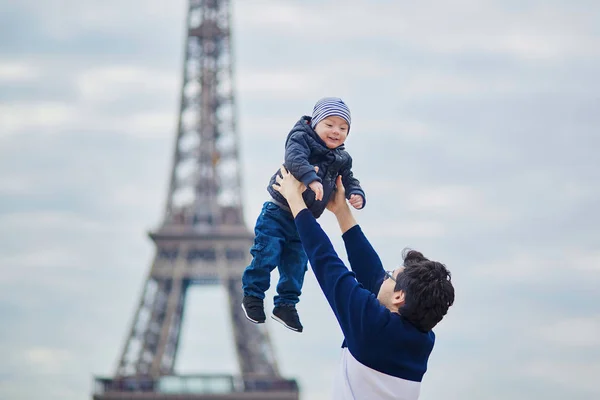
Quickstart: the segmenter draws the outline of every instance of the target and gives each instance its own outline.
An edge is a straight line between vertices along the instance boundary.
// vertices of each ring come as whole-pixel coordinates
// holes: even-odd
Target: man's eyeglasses
[[[389,278],[393,280],[395,282],[397,282],[393,275],[393,272],[395,271],[385,271],[384,281],[385,280],[387,280]]]

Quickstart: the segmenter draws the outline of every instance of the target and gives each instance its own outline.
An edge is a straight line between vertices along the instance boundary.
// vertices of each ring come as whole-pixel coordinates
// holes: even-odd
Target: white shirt
[[[343,348],[339,368],[334,381],[333,390],[333,400],[417,400],[419,396],[421,383],[407,380],[382,373],[366,366],[362,364],[353,357],[348,348]]]

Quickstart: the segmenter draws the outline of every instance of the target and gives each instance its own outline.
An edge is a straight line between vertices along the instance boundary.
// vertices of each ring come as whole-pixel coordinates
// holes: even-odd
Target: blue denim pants
[[[250,251],[253,257],[251,264],[245,270],[242,277],[243,292],[245,296],[252,296],[264,299],[265,293],[270,286],[270,274],[277,266],[280,277],[276,288],[278,294],[274,299],[275,306],[286,304],[294,304],[298,303],[307,267],[308,258],[304,250],[298,234],[292,214],[267,200],[264,204],[255,226],[255,237],[254,244]]]

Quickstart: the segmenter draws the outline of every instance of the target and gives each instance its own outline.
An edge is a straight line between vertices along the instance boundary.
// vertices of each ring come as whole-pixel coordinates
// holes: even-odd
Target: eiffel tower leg
[[[178,259],[173,272],[173,277],[167,286],[169,290],[166,294],[166,304],[164,316],[156,321],[152,321],[161,327],[157,345],[152,362],[150,372],[151,376],[156,377],[173,373],[173,368],[175,360],[175,352],[178,345],[185,294],[183,276],[185,269],[185,261]]]
[[[230,314],[232,320],[234,339],[240,367],[243,376],[253,376],[262,375],[274,377],[278,377],[279,373],[276,360],[265,325],[260,325],[254,324],[246,319],[241,307],[243,294],[241,289],[242,285],[241,276],[229,278],[225,283],[226,288],[228,293]]]
[[[130,331],[122,350],[116,374],[119,377],[134,375],[145,375],[149,372],[149,367],[144,368],[144,364],[141,360],[145,359],[143,352],[145,347],[144,342],[151,340],[152,327],[149,327],[149,317],[156,305],[158,287],[155,281],[148,277],[144,284],[144,289],[139,303],[131,325]]]
[[[117,376],[158,376],[172,373],[175,360],[184,305],[186,286],[179,275],[175,274],[172,279],[156,279],[148,277],[144,286],[144,290],[135,315],[128,337],[121,355],[117,370]]]

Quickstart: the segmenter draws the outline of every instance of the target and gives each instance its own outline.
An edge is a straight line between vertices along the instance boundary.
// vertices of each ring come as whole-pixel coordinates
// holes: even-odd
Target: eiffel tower
[[[241,195],[241,178],[237,139],[230,29],[230,2],[226,0],[189,0],[185,57],[178,124],[164,220],[158,230],[149,234],[157,249],[129,332],[123,348],[114,378],[96,378],[93,400],[166,400],[170,399],[205,400],[299,400],[299,391],[296,380],[281,378],[266,328],[247,322],[242,309],[241,273],[249,261],[253,236],[244,223]],[[240,375],[177,375],[174,371],[187,290],[191,285],[210,285],[223,284],[228,295],[228,310],[232,320],[233,334]]]

